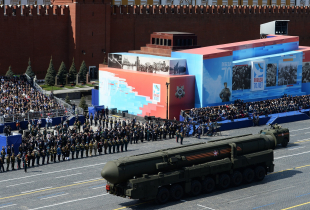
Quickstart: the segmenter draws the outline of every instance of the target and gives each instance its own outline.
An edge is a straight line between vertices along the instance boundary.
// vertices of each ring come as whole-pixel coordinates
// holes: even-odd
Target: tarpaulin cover
[[[18,135],[5,136],[4,134],[0,134],[0,145],[2,150],[2,146],[8,147],[7,146],[9,145],[10,147],[13,143],[14,147],[14,153],[17,155],[19,151],[18,149],[20,145],[22,142],[22,135],[18,134]]]
[[[94,117],[95,112],[97,112],[105,108],[104,107],[103,105],[101,106],[88,107],[88,111],[90,114],[91,112]]]

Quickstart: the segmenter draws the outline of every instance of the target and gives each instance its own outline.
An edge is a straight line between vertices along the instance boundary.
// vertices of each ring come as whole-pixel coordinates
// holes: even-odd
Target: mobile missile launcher
[[[281,128],[283,127],[277,124],[272,125],[270,124],[269,124],[270,128],[269,129],[265,129],[260,131],[260,134],[269,135],[273,135],[276,140],[276,144],[280,144],[284,147],[286,147],[290,139],[289,130],[288,128]]]
[[[170,198],[173,200],[179,200],[186,193],[195,196],[202,192],[206,193],[210,193],[217,187],[221,189],[225,189],[231,186],[237,186],[243,183],[250,183],[255,180],[259,181],[263,180],[266,174],[274,171],[273,156],[273,150],[278,142],[273,135],[256,134],[258,135],[246,135],[235,138],[230,138],[212,142],[188,145],[154,152],[122,158],[114,161],[109,161],[104,167],[101,172],[101,176],[107,180],[106,189],[108,193],[118,196],[126,197],[132,199],[149,200],[154,199],[159,203],[166,203]]]

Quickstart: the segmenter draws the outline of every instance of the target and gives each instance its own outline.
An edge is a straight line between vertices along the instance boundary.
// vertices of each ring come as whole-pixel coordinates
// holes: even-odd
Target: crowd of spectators
[[[12,115],[19,116],[25,118],[29,113],[34,112],[45,113],[49,112],[63,109],[63,107],[58,103],[56,101],[53,97],[49,97],[43,94],[34,88],[27,80],[26,76],[20,75],[21,76],[9,77],[4,76],[0,77],[0,87],[1,85],[0,94],[0,115],[3,115],[5,117],[11,117]]]
[[[267,100],[251,102],[245,102],[241,100],[237,100],[232,104],[228,104],[219,106],[196,108],[191,109],[188,113],[192,120],[198,123],[204,124],[207,123],[225,120],[232,120],[240,118],[258,117],[258,116],[278,113],[282,113],[291,111],[295,111],[303,109],[310,109],[310,95],[296,96],[285,95],[281,98]]]

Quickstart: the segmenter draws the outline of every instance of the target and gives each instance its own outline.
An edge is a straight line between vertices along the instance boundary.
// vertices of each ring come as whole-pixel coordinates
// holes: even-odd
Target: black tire
[[[201,182],[200,182],[197,180],[193,180],[191,184],[191,188],[190,195],[192,196],[196,196],[200,194],[202,189],[202,187]]]
[[[254,179],[255,177],[254,170],[250,168],[246,168],[243,173],[243,179],[245,183],[251,183]]]
[[[211,193],[215,188],[215,184],[216,186],[214,179],[210,177],[207,177],[202,183],[202,189],[204,193]]]
[[[281,142],[282,147],[287,147],[288,143],[288,139],[286,137],[282,142],[282,144]]]
[[[240,171],[234,171],[234,172],[231,176],[231,180],[232,186],[238,186],[242,183],[243,179],[242,175]]]
[[[163,204],[167,202],[169,200],[170,196],[169,190],[165,187],[162,187],[158,189],[158,192],[156,198],[156,202],[159,204]]]
[[[264,167],[262,166],[257,166],[255,169],[255,177],[257,181],[262,181],[264,178],[266,174],[266,171]]]
[[[183,187],[181,185],[177,184],[173,185],[170,189],[170,196],[172,200],[180,200],[182,197],[184,193]]]
[[[225,189],[229,187],[231,180],[230,181],[230,176],[224,173],[225,174],[221,174],[219,180],[219,186],[221,189]]]

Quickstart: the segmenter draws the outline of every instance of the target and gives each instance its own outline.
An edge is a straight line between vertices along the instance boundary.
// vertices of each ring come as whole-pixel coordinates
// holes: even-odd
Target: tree
[[[69,79],[68,77],[69,81],[70,82],[74,82],[75,81],[77,72],[76,69],[75,65],[74,58],[73,59],[72,64],[69,70]]]
[[[86,103],[86,101],[84,96],[83,94],[79,104],[79,107],[83,108],[83,110],[86,110],[88,107]]]
[[[70,100],[68,94],[67,95],[65,99],[65,102],[69,104],[70,104]]]
[[[45,84],[49,85],[50,86],[54,86],[55,84],[55,80],[56,72],[53,65],[52,58],[52,56],[50,62],[45,78]]]
[[[28,65],[27,69],[25,73],[30,77],[34,77],[35,75],[35,74],[32,70],[30,58],[29,57]]]
[[[59,84],[63,84],[62,85],[66,83],[66,77],[67,73],[65,64],[63,63],[65,62],[62,62],[59,68],[57,76],[58,76],[58,80]]]
[[[12,69],[10,65],[8,70],[9,71],[7,71],[5,76],[9,77],[13,77],[14,75],[14,71],[13,73]]]
[[[87,72],[87,67],[85,61],[83,61],[80,67],[79,73],[80,79],[81,81],[86,82],[86,75],[88,71]]]

